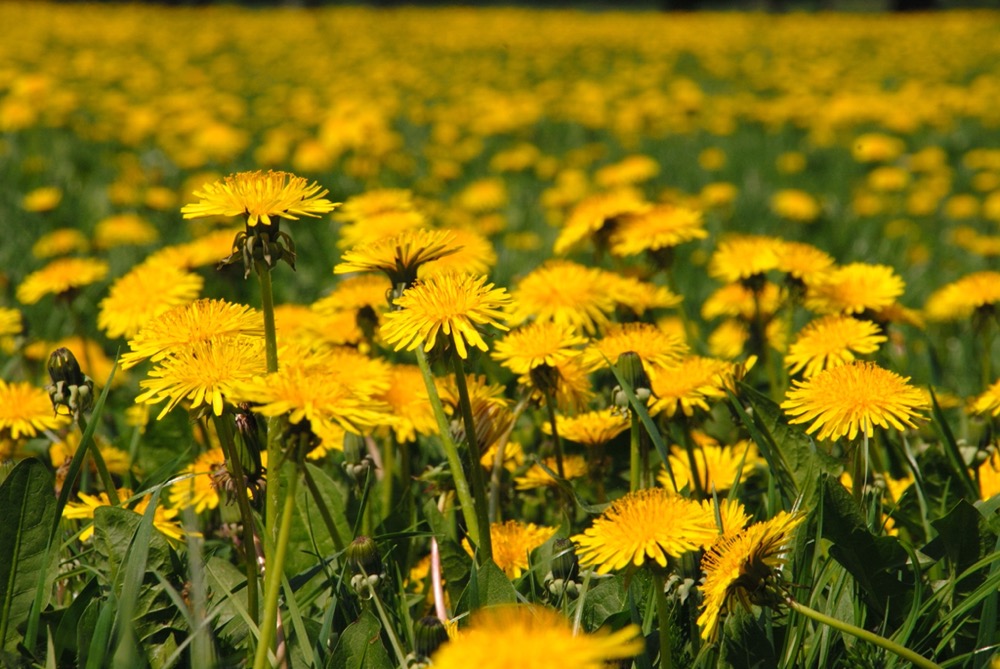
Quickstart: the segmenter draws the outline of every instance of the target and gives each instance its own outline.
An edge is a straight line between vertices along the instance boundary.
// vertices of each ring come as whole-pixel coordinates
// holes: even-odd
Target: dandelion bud
[[[637,353],[629,351],[621,354],[618,359],[616,366],[624,380],[632,389],[637,398],[641,401],[645,401],[651,395],[651,383],[645,370],[641,359]],[[628,408],[628,398],[622,389],[616,387],[613,397],[615,405],[622,409]]]
[[[443,644],[448,640],[447,630],[442,622],[436,616],[425,616],[414,623],[414,652],[421,657],[429,657]]]
[[[382,566],[377,545],[373,539],[363,535],[358,537],[348,546],[346,551],[347,561],[355,575],[351,579],[351,585],[362,599],[372,599],[375,589],[381,581],[382,573]]]
[[[344,439],[344,462],[343,467],[346,473],[360,486],[364,484],[372,464],[370,457],[368,457],[363,437],[352,433],[346,433]]]
[[[544,363],[530,369],[529,376],[533,385],[546,396],[556,391],[561,377],[561,375],[558,368]]]
[[[64,408],[69,414],[76,415],[91,408],[93,401],[93,381],[83,373],[73,353],[68,349],[63,347],[55,350],[50,356],[48,363],[48,368],[51,384],[46,387],[56,413],[66,413],[60,411],[60,407]]]
[[[575,578],[579,570],[578,563],[573,543],[567,538],[562,537],[554,540],[553,545],[553,555],[551,568],[553,575],[556,579],[561,579],[566,580]]]

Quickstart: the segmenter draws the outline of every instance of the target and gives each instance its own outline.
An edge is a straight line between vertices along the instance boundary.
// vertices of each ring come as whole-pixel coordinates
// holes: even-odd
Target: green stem
[[[213,415],[214,424],[226,459],[227,467],[236,483],[234,487],[237,504],[242,523],[242,538],[244,549],[245,574],[247,581],[247,601],[248,613],[252,622],[256,625],[258,613],[258,580],[256,546],[254,539],[254,521],[247,495],[246,475],[237,454],[232,431],[228,422],[220,416]]]
[[[324,501],[317,484],[308,467],[302,467],[303,477],[307,487],[315,502],[324,523],[337,551],[341,552],[345,550],[345,544],[336,527],[336,525]]]
[[[385,447],[382,450],[382,505],[381,512],[383,516],[387,516],[392,508],[393,492],[396,464],[396,457],[394,440],[391,435],[383,441]]]
[[[498,443],[491,470],[491,475],[489,491],[489,518],[491,523],[500,522],[499,509],[501,486],[501,479],[505,457],[505,450],[512,432],[521,414],[527,406],[530,399],[530,393],[526,393],[518,403],[513,411],[510,424]]]
[[[384,630],[389,638],[392,647],[399,663],[400,669],[407,669],[406,653],[403,651],[401,643],[387,615],[379,594],[374,587],[372,590],[372,599],[376,608]],[[368,575],[362,567],[362,573],[367,580]]]
[[[112,478],[95,439],[91,438],[88,444],[97,470],[109,499],[111,506],[120,506],[120,501]],[[77,422],[82,434],[85,434],[87,430],[87,423],[81,412],[77,417]]]
[[[642,482],[642,469],[640,447],[641,436],[640,431],[639,419],[635,411],[630,411],[630,492],[635,492],[643,487]]]
[[[867,457],[869,445],[867,433],[863,433],[861,444],[856,444],[853,461],[853,472],[852,493],[855,500],[860,506],[867,477]]]
[[[555,451],[557,468],[557,472],[561,478],[565,479],[565,474],[563,461],[564,459],[562,443],[558,430],[555,409],[555,402],[552,389],[546,389],[544,395],[547,413],[551,428]]]
[[[489,510],[479,446],[463,364],[456,347],[452,346],[451,354],[460,407],[465,427],[466,441],[469,453],[472,490],[474,506],[473,510],[480,528],[480,541],[478,545],[481,564],[492,560],[493,556],[489,517]]]
[[[279,426],[278,419],[274,417],[268,419],[267,455],[269,472],[267,478],[264,533],[273,541],[275,537],[275,528],[280,497],[280,486],[281,443],[277,436]],[[268,373],[278,372],[278,363],[273,291],[269,267],[261,263],[254,263],[261,291],[261,300],[264,325],[266,363]]]
[[[826,615],[794,600],[791,596],[786,596],[785,600],[790,609],[817,622],[821,623],[887,650],[923,669],[941,669],[941,666],[909,649],[886,638],[841,620]]]
[[[302,468],[303,446],[299,440],[295,445],[295,470],[289,479],[280,522],[277,541],[272,556],[269,556],[265,572],[265,596],[263,618],[253,668],[258,669],[266,669],[268,661],[268,653],[275,635],[278,615],[278,602],[285,560],[287,553],[295,504],[295,495],[299,472]]]
[[[672,669],[673,665],[672,647],[669,621],[670,617],[668,604],[665,592],[665,581],[662,575],[657,573],[652,580],[655,593],[660,645],[660,669]]]
[[[424,379],[430,402],[438,424],[439,436],[452,475],[460,505],[466,520],[468,534],[473,544],[480,545],[481,533],[477,515],[474,510],[475,506],[467,478],[466,478],[457,446],[451,436],[449,421],[446,416],[424,351],[419,346],[416,350],[416,358]]]

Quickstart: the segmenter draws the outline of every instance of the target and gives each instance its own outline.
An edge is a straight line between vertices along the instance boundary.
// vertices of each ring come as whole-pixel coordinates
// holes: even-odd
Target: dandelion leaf
[[[364,610],[358,620],[348,626],[340,637],[329,665],[330,669],[391,669],[394,665],[381,639],[382,628],[377,618],[369,611]]]

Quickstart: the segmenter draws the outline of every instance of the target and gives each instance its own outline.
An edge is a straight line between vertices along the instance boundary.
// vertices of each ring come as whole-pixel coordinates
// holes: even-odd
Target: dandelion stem
[[[469,453],[471,481],[474,506],[473,510],[480,528],[480,542],[478,546],[481,564],[493,560],[493,555],[489,519],[489,511],[483,472],[480,461],[481,457],[463,364],[456,347],[452,347],[452,360],[461,411],[465,428],[466,441]]]
[[[887,650],[923,669],[942,669],[939,665],[907,648],[886,638],[841,620],[826,615],[794,600],[791,596],[786,596],[785,600],[789,608],[810,619],[861,639]]]
[[[304,480],[315,502],[324,523],[337,551],[342,552],[345,548],[345,544],[337,529],[334,521],[324,500],[312,474],[307,467],[303,467],[302,470]]]
[[[564,461],[562,441],[558,431],[556,418],[554,392],[550,389],[546,389],[545,394],[545,401],[548,417],[551,427],[556,456],[557,472],[561,478],[565,479]]]
[[[98,446],[96,440],[92,437],[88,444],[97,470],[109,499],[111,506],[120,506],[120,501],[112,478]],[[78,413],[77,417],[77,422],[82,434],[86,434],[87,428],[87,422],[82,413]]]
[[[242,523],[242,539],[244,551],[245,574],[247,581],[247,599],[248,613],[252,622],[257,624],[258,608],[258,581],[256,547],[253,534],[254,530],[254,522],[247,495],[247,479],[241,463],[237,455],[232,431],[227,420],[213,414],[214,423],[226,461],[227,466],[234,481],[235,496]]]
[[[416,350],[416,358],[424,379],[430,402],[437,421],[440,440],[448,463],[462,510],[466,520],[468,535],[475,545],[480,546],[481,533],[473,499],[457,447],[451,436],[449,423],[446,416],[424,351],[419,346]]]
[[[265,516],[265,526],[264,531],[273,541],[280,497],[280,483],[281,441],[277,439],[278,419],[274,417],[268,419],[267,451],[269,468],[275,473],[267,477]],[[267,370],[271,374],[278,370],[278,363],[273,292],[269,267],[262,263],[254,263],[261,290],[261,301],[264,323],[265,350]]]
[[[653,583],[655,593],[660,645],[660,669],[673,669],[673,655],[672,651],[669,608],[665,592],[665,581],[662,574],[654,574]]]
[[[510,424],[497,444],[496,452],[492,466],[489,490],[489,516],[490,522],[500,522],[499,509],[501,486],[501,477],[505,456],[505,450],[518,419],[527,406],[530,399],[530,393],[526,393],[519,401],[512,413],[512,418]]]
[[[640,430],[639,419],[634,410],[630,410],[630,492],[635,492],[644,487],[642,482],[643,476],[640,449],[641,434]]]
[[[403,650],[399,639],[387,615],[376,588],[372,588],[372,600],[374,603],[383,627],[389,639],[395,653],[401,669],[407,669],[408,665],[406,659],[406,654]],[[361,571],[367,580],[368,575],[362,566]]]

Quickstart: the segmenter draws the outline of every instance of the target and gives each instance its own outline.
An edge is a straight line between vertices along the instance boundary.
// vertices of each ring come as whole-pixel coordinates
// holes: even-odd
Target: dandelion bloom
[[[709,320],[724,316],[741,318],[747,321],[753,320],[757,315],[767,318],[776,313],[784,301],[785,293],[780,286],[770,281],[765,281],[754,290],[740,282],[727,284],[717,289],[703,302],[701,310],[702,317]]]
[[[977,470],[977,476],[979,484],[980,494],[980,499],[987,500],[1000,493],[1000,450],[994,450],[990,457],[980,464]]]
[[[413,229],[401,234],[351,248],[343,254],[341,262],[334,267],[334,274],[380,271],[386,274],[394,286],[401,283],[409,286],[416,278],[419,267],[423,264],[459,251],[453,232],[441,230]]]
[[[803,242],[794,242],[786,241],[778,247],[778,270],[797,280],[804,280],[821,275],[835,265],[834,259],[829,254],[814,246]]]
[[[705,575],[701,588],[704,599],[698,621],[702,638],[708,641],[715,640],[720,617],[733,608],[734,603],[740,603],[748,610],[752,604],[772,604],[766,597],[772,596],[767,586],[774,578],[776,572],[786,561],[784,557],[793,532],[804,520],[806,516],[781,511],[772,519],[754,524],[747,528],[725,536],[709,548],[702,559],[701,568]]]
[[[935,321],[957,321],[969,318],[978,310],[996,307],[1000,302],[1000,272],[990,271],[983,271],[968,275],[937,290],[928,298],[924,310],[928,318]]]
[[[96,495],[89,495],[85,493],[78,493],[79,502],[67,502],[62,515],[63,519],[82,520],[93,520],[97,508],[111,506],[108,493],[102,492]],[[183,541],[186,535],[177,518],[179,511],[158,505],[154,512],[153,526],[167,537],[176,541]],[[145,495],[129,509],[140,515],[144,514],[151,500],[151,495]],[[79,535],[80,541],[86,541],[92,537],[94,532],[94,526],[92,521],[83,530]],[[117,490],[118,499],[126,500],[134,495],[130,489],[122,488]]]
[[[358,222],[385,212],[398,211],[410,211],[414,209],[413,195],[411,191],[403,189],[374,189],[351,197],[347,199],[334,215],[336,219],[349,222]]]
[[[79,230],[75,228],[60,228],[40,236],[32,247],[32,254],[35,258],[44,259],[76,253],[86,252],[89,247],[89,242],[86,236]]]
[[[649,488],[630,493],[617,500],[583,533],[572,537],[578,548],[577,553],[581,567],[597,565],[597,572],[601,574],[624,568],[631,564],[638,567],[651,559],[664,568],[667,564],[667,556],[678,557],[685,552],[696,550],[712,540],[718,533],[713,516],[698,503],[668,492],[661,488]]]
[[[527,374],[533,369],[546,365],[554,368],[568,360],[578,357],[582,353],[578,347],[587,344],[587,339],[575,333],[571,326],[548,321],[528,324],[512,331],[496,343],[491,356],[513,372],[520,375]]]
[[[46,391],[27,382],[10,382],[0,379],[0,441],[32,437],[46,430],[60,427],[68,423],[69,419],[64,415],[55,415],[49,395]]]
[[[556,528],[552,527],[538,526],[533,523],[522,523],[515,520],[509,520],[502,523],[492,523],[490,529],[494,562],[511,579],[519,578],[524,570],[528,570],[530,553],[550,539],[555,534]],[[473,550],[467,539],[463,539],[463,545],[468,554],[473,555]]]
[[[422,373],[417,365],[394,365],[391,370],[388,385],[384,392],[376,395],[376,399],[386,404],[395,419],[392,426],[397,442],[415,442],[418,435],[430,435],[436,433],[438,428]]]
[[[727,238],[721,242],[709,260],[708,273],[714,278],[727,283],[742,281],[778,268],[779,253],[783,241],[773,237],[754,235],[740,235]]]
[[[96,224],[94,232],[94,246],[100,249],[106,249],[126,245],[144,245],[151,244],[157,241],[159,237],[157,230],[149,221],[135,214],[127,213],[116,215],[103,219]]]
[[[597,269],[597,275],[600,279],[604,291],[612,297],[616,306],[626,309],[639,316],[652,309],[674,307],[681,303],[683,298],[664,287],[629,276],[624,276],[618,273]]]
[[[427,218],[421,213],[411,209],[404,210],[387,210],[372,214],[340,227],[337,246],[342,249],[348,249],[358,245],[374,243],[380,240],[396,236],[407,231],[427,227]]]
[[[155,404],[165,400],[169,401],[157,418],[161,419],[182,401],[188,401],[193,411],[204,405],[211,409],[216,416],[221,416],[226,402],[234,403],[233,394],[238,385],[267,370],[263,338],[219,337],[211,340],[197,342],[176,352],[161,360],[148,374],[148,378],[139,383],[144,390],[135,400],[140,403]]]
[[[523,277],[512,292],[513,302],[510,308],[509,323],[518,324],[531,320],[544,321],[550,320],[592,335],[609,322],[609,317],[615,307],[615,299],[608,289],[607,280],[610,273],[568,261],[560,260],[551,260]]]
[[[466,669],[471,666],[480,669],[550,669],[557,666],[572,667],[576,669],[605,669],[609,662],[630,658],[644,650],[639,628],[634,624],[612,633],[598,631],[593,634],[577,634],[564,616],[552,609],[525,605],[507,605],[481,609],[473,613],[469,627],[460,631],[456,637],[442,645],[431,657],[434,669]]]
[[[868,310],[875,311],[889,307],[903,294],[905,285],[894,269],[886,265],[876,265],[864,263],[853,263],[827,271],[808,284],[805,305],[811,310],[821,314],[836,313],[855,314]]]
[[[810,223],[818,219],[822,211],[821,205],[811,193],[797,189],[784,189],[776,192],[772,197],[770,203],[772,211],[781,218],[791,221],[802,223]]]
[[[516,489],[522,491],[557,485],[557,481],[550,472],[558,472],[558,465],[555,457],[549,457],[538,463],[533,464],[527,471],[514,479]],[[570,480],[581,477],[587,473],[588,469],[587,463],[584,457],[579,455],[563,456],[563,471],[565,479]]]
[[[198,275],[176,266],[157,262],[147,262],[138,265],[113,283],[106,297],[100,302],[97,323],[98,327],[110,338],[124,337],[129,338],[134,337],[145,323],[174,307],[188,304],[197,298],[205,281]]]
[[[28,275],[17,288],[16,295],[19,302],[26,305],[35,304],[48,294],[61,295],[68,292],[100,281],[107,276],[109,269],[108,263],[101,260],[82,258],[63,258],[51,262],[43,268]]]
[[[818,440],[837,439],[845,435],[853,440],[859,432],[872,437],[875,425],[885,428],[891,426],[901,430],[906,426],[915,427],[913,420],[922,418],[918,412],[927,409],[928,403],[921,390],[908,384],[909,379],[879,367],[872,362],[853,362],[826,370],[805,381],[794,381],[794,387],[789,390],[781,407],[790,416],[789,423],[811,423],[805,433],[810,434],[819,430]]]
[[[856,355],[870,354],[878,350],[880,344],[887,341],[887,337],[881,334],[879,326],[869,320],[861,320],[845,315],[828,315],[806,325],[789,348],[784,361],[791,375],[802,371],[805,378],[809,378],[824,370],[854,361]]]
[[[707,238],[708,233],[704,226],[703,214],[698,210],[672,204],[660,204],[640,212],[627,214],[621,217],[610,237],[611,251],[615,256],[627,256],[636,255],[645,251],[655,251],[676,246],[687,241]]]
[[[653,400],[650,409],[650,415],[665,411],[668,417],[672,417],[679,411],[686,416],[692,416],[695,409],[709,410],[708,401],[724,398],[726,384],[733,372],[733,364],[726,361],[698,356],[689,356],[677,364],[664,367],[651,377]]]
[[[503,307],[510,303],[510,297],[504,288],[496,288],[483,276],[446,274],[433,276],[410,287],[394,302],[398,310],[387,313],[380,331],[385,341],[397,350],[412,350],[421,344],[426,352],[434,347],[439,333],[449,336],[461,358],[468,358],[467,344],[485,351],[489,349],[476,326],[491,325],[503,330],[509,329],[500,322],[504,317]]]
[[[755,469],[766,464],[753,441],[744,440],[730,446],[721,445],[713,440],[695,446],[693,457],[697,472],[698,485],[702,491],[729,491],[737,481],[745,481]],[[668,459],[677,486],[679,490],[686,486],[694,490],[695,473],[692,469],[691,459],[684,448],[675,445],[671,449]],[[658,475],[658,482],[668,489],[672,489],[669,475],[665,469]]]
[[[984,414],[989,413],[994,417],[1000,415],[1000,380],[998,380],[972,401],[971,408],[971,412],[975,414]]]
[[[19,310],[0,307],[0,337],[4,337],[21,334],[24,328],[22,315]]]
[[[556,424],[560,437],[566,440],[592,447],[605,444],[613,439],[629,428],[629,419],[620,412],[610,409],[604,409],[568,416],[557,413]],[[543,423],[542,428],[547,434],[551,433],[551,427],[550,423]]]
[[[122,355],[121,364],[125,370],[147,359],[156,362],[171,354],[199,342],[205,342],[217,337],[240,337],[263,338],[263,318],[261,313],[247,306],[230,303],[223,300],[202,299],[187,305],[176,307],[148,321],[128,343],[131,351]]]
[[[418,278],[425,278],[433,275],[454,272],[473,274],[486,274],[497,264],[497,254],[493,243],[486,237],[472,230],[456,229],[451,231],[454,235],[455,245],[459,247],[457,251],[421,265],[418,270]]]
[[[649,372],[654,367],[666,367],[677,363],[688,353],[688,346],[679,336],[648,323],[611,324],[601,338],[593,342],[584,355],[584,363],[597,367],[604,367],[616,363],[620,355],[629,351],[637,354]]]
[[[575,246],[588,237],[604,233],[606,227],[612,225],[623,215],[642,211],[649,208],[650,204],[644,202],[639,194],[629,189],[621,189],[610,192],[591,195],[578,203],[570,213],[554,245],[554,253],[558,255],[566,254]]]
[[[62,200],[63,196],[63,192],[61,188],[54,186],[46,186],[37,188],[25,194],[21,201],[21,206],[25,211],[37,213],[50,211],[56,208]]]
[[[178,509],[193,508],[197,514],[207,509],[214,509],[218,507],[220,500],[219,491],[214,483],[213,475],[225,469],[225,457],[221,447],[216,447],[201,454],[190,464],[181,471],[180,475],[187,478],[174,482],[167,491],[171,506]]]
[[[244,216],[248,227],[253,227],[261,223],[268,226],[272,225],[271,217],[297,220],[299,216],[317,217],[321,214],[331,212],[337,205],[323,197],[329,192],[315,183],[310,183],[304,178],[282,171],[250,171],[233,174],[220,181],[206,184],[193,193],[201,202],[185,205],[181,211],[185,219],[209,216]]]

